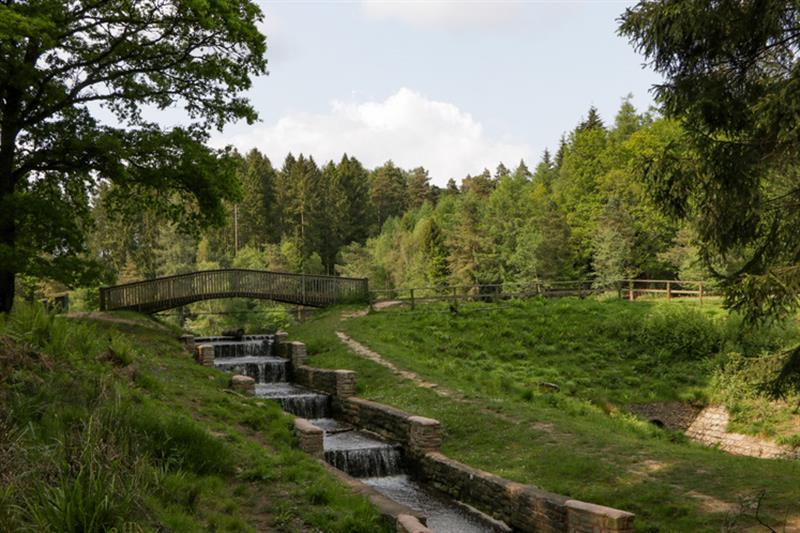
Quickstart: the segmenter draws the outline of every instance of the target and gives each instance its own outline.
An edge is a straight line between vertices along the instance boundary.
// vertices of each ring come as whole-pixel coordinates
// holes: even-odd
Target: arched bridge
[[[284,303],[321,307],[341,303],[368,302],[369,296],[367,278],[352,278],[240,269],[222,269],[196,272],[100,288],[100,310],[132,310],[149,313],[153,313],[203,300],[234,297],[266,299]]]

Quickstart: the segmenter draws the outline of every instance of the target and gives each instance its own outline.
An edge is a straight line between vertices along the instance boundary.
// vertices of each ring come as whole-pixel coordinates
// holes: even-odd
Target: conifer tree
[[[430,178],[427,170],[422,167],[417,167],[410,172],[408,178],[407,190],[408,198],[407,207],[411,209],[418,208],[426,201],[431,200],[431,191]]]
[[[406,207],[406,176],[390,159],[384,165],[373,170],[370,176],[370,202],[374,212],[375,233],[379,232],[381,228],[388,218],[402,214]]]
[[[277,200],[275,188],[275,172],[269,159],[254,148],[243,159],[240,166],[239,176],[242,186],[242,200],[239,205],[239,212],[238,221],[240,246],[252,246],[258,249],[268,243],[274,243],[280,240],[281,229],[278,222],[277,211]]]

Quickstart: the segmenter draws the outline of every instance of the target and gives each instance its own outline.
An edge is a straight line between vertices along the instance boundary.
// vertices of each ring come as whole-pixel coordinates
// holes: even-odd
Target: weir
[[[365,431],[358,430],[349,425],[331,417],[331,399],[329,395],[316,392],[289,382],[292,371],[290,360],[273,355],[274,338],[270,336],[243,336],[241,340],[229,337],[202,337],[194,339],[195,344],[212,345],[214,350],[214,366],[222,371],[250,376],[255,382],[254,392],[257,397],[279,401],[284,410],[305,419],[324,432],[323,443],[325,461],[334,467],[362,481],[387,497],[409,508],[427,519],[428,527],[436,533],[490,533],[509,530],[504,524],[491,521],[483,515],[416,481],[406,474],[402,447]]]

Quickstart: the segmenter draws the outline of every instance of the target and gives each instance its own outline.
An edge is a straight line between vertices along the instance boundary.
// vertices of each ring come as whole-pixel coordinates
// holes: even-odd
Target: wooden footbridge
[[[100,308],[105,311],[116,310],[132,310],[148,313],[153,313],[185,305],[202,300],[238,297],[266,299],[284,303],[320,307],[341,303],[369,302],[368,279],[288,273],[241,269],[221,269],[195,272],[100,288]]]

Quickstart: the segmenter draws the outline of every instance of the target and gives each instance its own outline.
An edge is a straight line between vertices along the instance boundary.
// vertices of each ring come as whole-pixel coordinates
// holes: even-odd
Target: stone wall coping
[[[635,515],[624,511],[599,505],[571,499],[564,503],[569,512],[574,510],[590,516],[605,528],[613,530],[624,530],[633,529]]]
[[[304,418],[296,417],[294,420],[294,425],[296,430],[303,433],[310,434],[320,434],[324,433],[323,430],[316,426],[308,420]]]
[[[425,417],[413,415],[408,417],[409,421],[415,424],[423,426],[439,426],[440,422],[437,420]]]
[[[401,514],[397,516],[397,533],[434,533],[433,531],[421,523],[417,517],[406,514]]]
[[[349,397],[347,401],[359,404],[376,409],[397,417],[407,420],[413,416],[406,412],[392,406],[369,400],[357,397]]]

